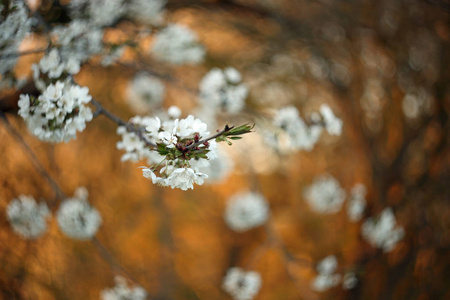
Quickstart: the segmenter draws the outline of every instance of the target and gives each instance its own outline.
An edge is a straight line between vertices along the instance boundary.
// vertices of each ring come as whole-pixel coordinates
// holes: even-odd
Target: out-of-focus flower
[[[250,300],[254,298],[260,289],[262,282],[260,274],[256,272],[252,271],[246,272],[240,268],[234,267],[228,270],[222,284],[223,289],[228,293],[236,300]]]
[[[347,290],[352,289],[357,285],[358,281],[358,280],[356,277],[354,272],[348,272],[344,274],[342,285],[344,290]]]
[[[9,204],[6,210],[7,218],[12,227],[14,232],[27,239],[35,239],[43,235],[47,228],[46,219],[50,216],[50,212],[46,204],[42,202],[38,204],[33,197],[29,196],[21,195],[16,199],[9,203]]]
[[[0,76],[12,70],[17,62],[17,56],[11,55],[16,53],[20,44],[24,38],[30,31],[32,23],[29,17],[23,1],[12,0],[5,3],[9,3],[8,7],[4,5],[5,1],[2,1],[0,5],[0,29]]]
[[[370,218],[365,221],[362,226],[361,229],[363,237],[373,246],[383,249],[384,252],[389,252],[394,249],[398,242],[402,239],[404,235],[404,230],[402,226],[397,225],[394,214],[391,208],[385,208],[381,213],[378,219]]]
[[[187,27],[176,24],[169,24],[168,26],[156,34],[152,50],[153,55],[159,60],[170,63],[179,65],[180,64],[196,64],[201,62],[205,54],[204,48],[199,44],[197,35]]]
[[[73,198],[70,198],[63,201],[60,206],[57,213],[57,218],[58,224],[63,233],[69,237],[75,239],[84,240],[91,239],[97,232],[102,222],[102,219],[98,211],[89,204],[87,199],[88,193],[86,189],[81,187],[76,190]]]
[[[134,19],[146,24],[155,25],[160,25],[164,20],[164,7],[167,1],[165,0],[131,0],[128,4],[127,11],[127,15]]]
[[[248,88],[241,81],[241,75],[237,70],[231,67],[222,70],[215,68],[208,72],[202,79],[199,86],[200,92],[200,100],[203,106],[207,106],[216,109],[222,109],[227,112],[234,113],[240,112],[245,107],[245,99],[248,93]]]
[[[325,128],[327,132],[331,135],[341,135],[342,131],[343,121],[336,117],[331,109],[328,105],[324,104],[322,104],[320,108],[320,112],[323,118],[323,120],[325,124]]]
[[[265,223],[269,216],[269,207],[264,197],[260,194],[252,192],[243,193],[237,194],[231,197],[228,202],[224,217],[226,223],[231,229],[237,232],[242,232],[259,226]]]
[[[331,255],[325,258],[319,262],[316,268],[318,275],[314,279],[311,284],[312,289],[319,292],[322,292],[330,288],[338,285],[341,279],[341,275],[335,273],[337,266],[337,260],[335,256]]]
[[[151,109],[158,105],[160,105],[163,100],[165,91],[165,87],[162,82],[146,74],[142,73],[135,76],[132,81],[128,84],[126,92],[128,102],[133,110],[137,113],[147,113],[151,111]]]
[[[304,194],[305,199],[313,211],[320,213],[330,214],[338,212],[341,208],[346,196],[345,192],[340,186],[338,181],[333,177],[329,175],[323,175],[315,179],[312,185],[305,189]]]
[[[138,286],[132,287],[128,287],[127,282],[124,278],[120,276],[115,276],[115,287],[110,289],[106,289],[101,292],[101,299],[104,300],[143,300],[147,299],[147,292],[142,287]]]
[[[366,204],[365,196],[366,194],[366,187],[362,184],[356,184],[352,189],[351,193],[350,198],[347,203],[347,214],[351,222],[356,222],[358,221],[362,218],[363,214]]]

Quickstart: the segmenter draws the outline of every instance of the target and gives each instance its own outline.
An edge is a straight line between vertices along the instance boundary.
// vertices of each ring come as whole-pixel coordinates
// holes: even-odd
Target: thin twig
[[[223,130],[211,136],[194,143],[188,146],[186,146],[186,149],[191,149],[199,145],[203,144],[208,141],[216,138],[220,136],[234,128],[234,126],[230,127],[226,126]]]
[[[94,113],[94,117],[95,117],[101,114],[105,116],[109,119],[116,123],[120,126],[122,126],[126,127],[127,131],[135,133],[139,138],[142,141],[149,147],[156,147],[156,145],[147,139],[144,133],[145,132],[145,128],[141,127],[136,128],[134,125],[121,119],[109,111],[104,108],[101,104],[101,103],[94,99],[92,99],[91,102],[96,108],[97,109]]]
[[[3,122],[7,130],[13,137],[22,147],[29,157],[32,163],[37,170],[47,181],[54,192],[56,196],[56,200],[51,203],[50,202],[50,206],[54,206],[56,201],[66,198],[65,194],[56,182],[46,170],[37,157],[33,151],[25,141],[21,135],[9,122],[4,113],[0,110],[0,118]]]
[[[33,54],[41,53],[47,51],[48,47],[39,49],[34,50],[30,50],[21,52],[0,53],[0,56],[2,59],[9,58],[24,56],[28,55]]]

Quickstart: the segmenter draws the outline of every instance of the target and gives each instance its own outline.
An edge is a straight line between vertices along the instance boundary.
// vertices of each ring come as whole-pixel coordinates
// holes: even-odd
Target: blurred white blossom
[[[358,281],[358,280],[354,272],[348,272],[344,274],[342,285],[344,290],[347,290],[352,289],[357,285]]]
[[[152,164],[160,162],[164,158],[155,151],[153,151],[147,147],[144,141],[134,132],[129,132],[125,126],[117,126],[117,134],[121,135],[122,138],[123,139],[116,144],[117,149],[126,151],[121,158],[121,162],[127,161],[136,162],[140,160],[146,160],[148,164]],[[144,128],[150,125],[153,119],[149,117],[145,117],[135,116],[129,120],[129,124],[130,124],[136,128]]]
[[[313,184],[305,189],[303,194],[307,202],[313,211],[320,213],[330,214],[338,212],[341,208],[346,196],[346,193],[341,187],[336,179],[330,175],[322,175],[314,180]]]
[[[403,227],[399,226],[396,222],[394,214],[391,208],[385,208],[381,213],[378,218],[370,218],[365,221],[362,226],[361,231],[363,236],[372,246],[383,249],[384,252],[389,252],[395,248],[398,242],[402,239],[404,235],[404,231]]]
[[[32,23],[28,15],[24,2],[16,0],[12,0],[7,7],[3,3],[4,1],[0,2],[0,12],[5,12],[7,15],[0,14],[0,75],[12,70],[15,65],[18,57],[14,55],[18,50],[20,44],[24,38],[30,31]]]
[[[74,239],[85,240],[91,239],[97,232],[102,222],[102,218],[97,210],[88,203],[88,193],[86,189],[80,186],[75,192],[74,197],[66,199],[62,202],[57,212],[57,219],[59,227],[64,234],[69,237]]]
[[[127,87],[126,92],[128,102],[133,110],[137,113],[148,113],[156,106],[160,105],[163,100],[165,91],[165,87],[163,83],[159,80],[151,76],[144,73],[142,73],[135,76],[129,83]]]
[[[46,219],[50,216],[50,212],[46,204],[42,202],[38,204],[32,196],[20,195],[17,199],[13,199],[9,204],[6,210],[7,218],[12,227],[13,231],[25,238],[30,239],[34,239],[43,235],[47,229]]]
[[[335,256],[332,255],[328,256],[318,263],[316,269],[318,273],[314,279],[311,284],[312,289],[319,292],[322,292],[330,288],[338,285],[341,279],[341,275],[336,273],[335,272],[337,268],[337,260]]]
[[[187,27],[176,24],[169,24],[168,26],[156,34],[152,49],[153,55],[159,60],[170,63],[179,65],[180,64],[195,64],[199,63],[203,60],[205,53],[204,47],[199,44],[197,35]]]
[[[71,59],[69,58],[75,59],[81,62],[85,61],[95,54],[100,54],[103,49],[103,31],[101,28],[93,26],[87,21],[79,19],[75,19],[66,26],[57,26],[53,28],[51,33],[55,41],[55,45],[59,48],[59,52],[64,61]]]
[[[200,96],[200,101],[203,106],[208,106],[218,110],[222,109],[227,112],[232,113],[239,113],[244,107],[246,98],[248,93],[248,89],[245,84],[241,83],[242,78],[239,71],[231,67],[222,70],[215,68],[209,71],[202,79],[199,84]]]
[[[127,13],[130,17],[135,19],[143,23],[154,25],[161,25],[164,20],[164,7],[166,4],[167,0],[131,0],[128,4]]]
[[[124,277],[119,276],[115,276],[115,287],[110,289],[106,289],[101,292],[101,299],[104,300],[143,300],[147,299],[147,292],[141,286],[128,287],[127,282]]]
[[[226,224],[233,230],[237,232],[241,232],[263,225],[267,220],[269,216],[269,207],[264,197],[260,194],[251,192],[237,194],[231,197],[228,201],[224,217]]]
[[[254,298],[259,291],[261,287],[262,283],[261,277],[259,273],[252,271],[245,271],[240,268],[235,267],[228,269],[227,273],[223,281],[222,286],[225,291],[232,296],[234,300],[250,300]]]
[[[323,118],[323,120],[325,124],[325,128],[327,132],[331,135],[341,135],[342,131],[343,121],[336,117],[331,109],[328,105],[324,104],[323,103],[320,107],[320,112]]]
[[[366,202],[365,198],[366,194],[366,187],[362,184],[357,184],[352,188],[350,197],[347,203],[347,214],[350,220],[350,221],[355,222],[359,221],[362,217],[366,206]]]
[[[273,124],[275,127],[275,132],[266,132],[266,139],[271,145],[280,150],[302,150],[311,151],[317,142],[323,130],[322,126],[315,124],[308,126],[300,116],[298,110],[293,106],[288,106],[278,110],[275,115],[273,120]]]

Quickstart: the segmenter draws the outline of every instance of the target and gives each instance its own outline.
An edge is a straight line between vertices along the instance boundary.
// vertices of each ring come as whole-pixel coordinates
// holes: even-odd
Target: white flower
[[[236,69],[229,67],[222,71],[222,70],[215,68],[209,71],[202,79],[199,86],[200,92],[200,100],[203,105],[212,107],[215,109],[222,109],[227,112],[232,113],[238,113],[245,107],[245,99],[248,93],[248,89],[241,81],[241,75]]]
[[[397,243],[403,238],[404,234],[404,229],[396,223],[395,217],[391,208],[385,208],[381,213],[378,219],[376,220],[372,218],[367,219],[363,224],[361,228],[362,234],[365,239],[374,247],[382,248],[385,252],[389,252],[394,249]]]
[[[274,116],[273,123],[278,130],[275,132],[274,136],[268,133],[267,138],[269,143],[279,149],[286,149],[311,151],[317,142],[323,130],[322,126],[316,125],[308,126],[299,115],[298,109],[292,106],[288,106],[278,110]],[[312,117],[314,117],[313,113]]]
[[[181,116],[181,112],[180,108],[174,105],[173,105],[168,108],[168,112],[167,112],[169,117],[173,119],[176,119],[180,117]]]
[[[184,26],[176,24],[169,24],[168,26],[156,34],[152,50],[153,55],[159,60],[175,64],[182,64],[186,63],[191,64],[195,64],[200,63],[203,59],[205,52],[204,48],[199,44],[197,35],[188,28]]]
[[[58,225],[65,235],[74,239],[84,240],[91,239],[97,232],[102,222],[102,219],[98,211],[89,204],[87,200],[87,193],[86,189],[82,188],[77,190],[74,197],[64,200],[58,209],[57,216]]]
[[[328,214],[335,213],[339,211],[345,199],[346,195],[345,191],[341,188],[338,181],[333,177],[329,175],[324,175],[320,177],[315,179],[312,185],[305,189],[304,194],[303,192],[305,198],[312,210],[319,213],[323,213]]]
[[[224,217],[226,223],[231,229],[237,232],[242,232],[259,226],[265,223],[269,216],[269,208],[267,203],[263,196],[257,193],[249,192],[247,193],[243,193],[237,194],[230,198],[227,205]]]
[[[342,127],[343,125],[342,120],[341,120],[335,116],[333,112],[329,106],[323,103],[320,107],[320,112],[323,118],[327,132],[331,135],[341,135],[342,131]]]
[[[63,60],[67,61],[71,58],[75,59],[78,61],[83,62],[90,58],[93,55],[102,53],[103,47],[103,31],[101,28],[93,26],[90,22],[80,19],[74,19],[66,26],[55,26],[52,30],[51,34],[54,37],[59,48],[59,53]],[[97,2],[96,0],[91,2]]]
[[[366,204],[365,196],[366,194],[366,187],[362,184],[356,184],[352,189],[350,198],[347,203],[347,214],[351,222],[356,222],[358,221],[362,218],[363,214]]]
[[[147,297],[147,292],[141,286],[136,286],[131,288],[127,286],[126,280],[123,277],[117,276],[115,278],[115,287],[110,289],[106,289],[101,292],[101,299],[104,300],[145,300]]]
[[[168,148],[174,148],[178,140],[176,136],[171,133],[164,131],[159,133],[158,137],[162,143],[166,144],[167,149]]]
[[[342,285],[344,290],[353,289],[357,284],[358,280],[356,277],[354,272],[348,272],[344,274],[343,281]]]
[[[177,168],[171,173],[167,179],[167,184],[172,188],[179,188],[183,190],[193,189],[193,184],[202,185],[204,181],[204,177],[205,178],[209,177],[207,175],[199,172],[194,171],[192,168]]]
[[[155,78],[146,74],[142,73],[135,76],[132,81],[128,84],[126,92],[128,102],[133,110],[137,113],[147,113],[151,111],[155,106],[160,105],[163,100],[165,91],[165,87],[162,82]]]
[[[312,289],[316,291],[321,292],[326,290],[339,284],[341,278],[341,274],[335,274],[337,267],[337,260],[335,256],[331,255],[325,258],[319,262],[316,268],[318,275],[316,276],[311,284]]]
[[[17,53],[20,44],[26,35],[29,34],[31,28],[32,22],[28,15],[27,9],[22,1],[1,1],[2,4],[9,3],[8,7],[0,4],[0,11],[3,11],[0,15],[0,76],[12,70],[16,64],[18,56],[10,55],[16,53]],[[5,77],[2,77],[1,82],[5,81]],[[5,54],[5,56],[1,55]]]
[[[50,142],[67,142],[72,139],[76,139],[76,131],[80,132],[84,130],[87,122],[92,120],[93,116],[91,109],[85,105],[92,100],[87,87],[82,87],[65,82],[58,81],[54,84],[50,84],[37,99],[37,101],[32,101],[28,95],[21,95],[18,103],[19,107],[19,114],[24,120],[28,126],[30,132],[42,140]]]
[[[131,0],[127,7],[129,16],[132,17],[141,22],[153,25],[159,25],[163,22],[164,18],[164,7],[167,1],[165,0]]]
[[[250,300],[254,298],[260,289],[262,283],[260,274],[256,272],[252,271],[245,272],[245,270],[235,267],[228,269],[228,270],[222,284],[223,289],[232,296],[234,300]]]
[[[45,202],[37,203],[32,196],[19,195],[18,199],[14,199],[9,204],[6,210],[7,218],[12,227],[15,232],[25,238],[34,239],[43,235],[47,228],[46,220],[49,216],[50,212]]]

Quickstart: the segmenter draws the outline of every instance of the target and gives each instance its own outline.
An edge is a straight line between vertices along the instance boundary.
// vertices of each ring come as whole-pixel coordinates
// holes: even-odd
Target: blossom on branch
[[[55,143],[62,142],[66,142],[76,138],[76,131],[82,132],[86,126],[86,122],[91,121],[93,117],[92,111],[86,104],[90,102],[92,98],[87,87],[83,87],[65,82],[58,81],[54,84],[50,84],[41,95],[37,98],[27,95],[21,95],[18,103],[19,109],[19,114],[24,120],[28,126],[30,132],[41,140]]]

